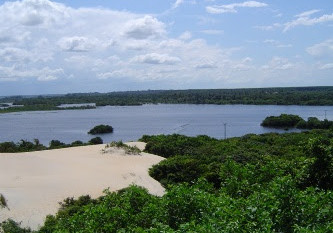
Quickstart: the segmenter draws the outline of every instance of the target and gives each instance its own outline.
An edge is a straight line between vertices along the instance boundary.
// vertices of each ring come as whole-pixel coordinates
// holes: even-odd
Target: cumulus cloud
[[[52,81],[64,76],[64,71],[62,68],[58,68],[54,69],[47,67],[47,66],[41,69],[31,68],[33,69],[26,69],[23,67],[13,66],[7,67],[9,66],[0,66],[0,78],[3,79],[7,79],[12,81],[14,80],[25,79],[33,77],[37,78],[37,80],[42,81]]]
[[[236,3],[224,5],[217,5],[207,6],[206,9],[207,12],[213,14],[232,13],[237,13],[237,8],[256,8],[269,6],[265,3],[256,1],[246,1],[241,3]]]
[[[62,50],[70,52],[86,52],[92,49],[97,42],[93,39],[90,39],[86,37],[80,37],[77,36],[73,37],[65,37],[60,39],[58,43],[59,46]]]
[[[124,33],[127,37],[139,40],[150,38],[154,38],[163,36],[165,33],[165,25],[152,16],[147,15],[145,16],[137,19],[131,20],[125,25],[125,31]]]
[[[217,68],[217,65],[213,63],[202,63],[204,64],[199,64],[194,67],[197,69],[208,69]]]
[[[311,18],[312,15],[317,13],[321,11],[319,10],[310,10],[312,11],[307,11],[294,16],[296,17],[296,19],[291,21],[284,24],[284,28],[283,31],[285,32],[295,27],[300,26],[310,26],[322,23],[333,21],[333,13],[331,14],[325,14],[319,17],[315,17]]]
[[[154,64],[165,64],[170,65],[175,64],[181,61],[181,59],[177,57],[173,57],[168,55],[169,54],[165,54],[149,53],[151,54],[140,55],[133,58],[133,61],[141,63]]]
[[[180,35],[179,38],[179,39],[184,40],[188,40],[192,38],[192,36],[191,32],[187,31],[186,31]]]
[[[48,26],[54,24],[62,23],[65,19],[69,17],[68,11],[64,5],[59,3],[53,2],[46,0],[22,0],[24,1],[7,2],[0,6],[0,12],[3,12],[0,15],[0,22],[8,22],[13,21],[19,24],[26,26],[37,26],[39,25],[44,26]]]
[[[265,65],[261,67],[263,68],[261,69],[270,71],[281,70],[288,70],[296,67],[296,65],[290,62],[289,59],[281,57],[274,57]]]

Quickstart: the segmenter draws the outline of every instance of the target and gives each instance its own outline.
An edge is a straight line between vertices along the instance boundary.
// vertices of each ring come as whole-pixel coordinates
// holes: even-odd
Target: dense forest
[[[17,107],[4,109],[0,109],[0,112],[24,111],[47,110],[52,110],[59,109],[57,106],[64,104],[96,103],[97,106],[115,105],[113,106],[152,104],[164,103],[169,104],[242,104],[265,105],[333,105],[333,87],[292,87],[288,88],[260,88],[238,89],[220,89],[174,90],[159,90],[118,92],[102,93],[85,93],[50,96],[27,97],[19,96],[7,97],[0,99],[0,103],[13,103],[16,105],[25,105],[22,107]]]
[[[333,132],[329,130],[313,130],[307,132],[278,134],[272,133],[260,135],[249,134],[242,137],[219,140],[205,136],[189,137],[175,134],[171,135],[143,136],[141,140],[147,143],[146,151],[165,157],[164,161],[150,169],[150,175],[162,183],[167,190],[165,195],[161,197],[153,196],[141,187],[131,186],[117,192],[110,192],[106,190],[104,196],[94,200],[87,196],[83,196],[77,199],[69,198],[63,201],[57,214],[48,216],[44,224],[38,232],[42,233],[51,232],[157,232],[267,232],[333,232]],[[9,220],[2,223],[3,232],[32,232],[28,229],[21,229],[18,223]]]
[[[333,129],[333,121],[330,121],[326,119],[322,120],[317,119],[319,118],[314,117],[310,117],[306,120],[297,115],[287,114],[282,114],[279,116],[270,116],[265,118],[261,124],[261,126],[267,127],[278,128],[283,128],[287,129],[291,128],[306,129]]]

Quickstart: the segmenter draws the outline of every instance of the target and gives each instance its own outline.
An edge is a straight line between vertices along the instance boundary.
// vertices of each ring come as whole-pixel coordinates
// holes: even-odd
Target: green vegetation
[[[261,126],[267,127],[284,128],[296,127],[296,126],[299,122],[303,120],[302,118],[296,115],[288,114],[282,114],[279,116],[272,116],[266,117],[262,123],[261,122]]]
[[[95,145],[99,144],[103,144],[103,141],[101,137],[94,137],[96,138],[92,138],[89,142],[89,144]]]
[[[0,193],[0,209],[3,208],[7,207],[8,208],[6,199],[5,199],[4,195]]]
[[[72,144],[68,144],[58,141],[60,140],[54,140],[50,141],[49,146],[50,147],[47,147],[41,144],[40,143],[38,139],[34,139],[34,142],[30,142],[26,140],[21,140],[21,141],[17,143],[11,142],[4,142],[0,143],[0,153],[9,153],[26,152],[37,151],[53,149],[67,148],[68,147],[83,146],[88,145],[103,144],[103,140],[99,137],[96,137],[91,139],[88,143],[84,143],[81,141],[77,141],[70,143]]]
[[[62,110],[77,110],[94,109],[97,107],[93,106],[89,106],[71,107],[65,107],[67,108],[59,107],[55,106],[57,105],[47,104],[26,104],[28,105],[20,106],[14,106],[2,109],[0,109],[0,113],[22,112],[25,111],[43,111]]]
[[[103,125],[98,125],[91,129],[88,133],[89,134],[93,134],[93,135],[97,134],[101,134],[112,133],[113,131],[113,127],[109,125],[105,125],[101,124]]]
[[[283,232],[287,233],[298,232],[333,232],[333,132],[328,130],[313,130],[309,132],[281,134],[247,135],[242,137],[219,140],[205,136],[189,137],[178,135],[143,136],[141,140],[147,142],[146,151],[168,158],[152,168],[149,173],[164,185],[168,191],[163,197],[157,197],[148,193],[143,187],[131,186],[117,192],[105,191],[102,197],[93,200],[88,196],[83,196],[77,199],[69,198],[62,203],[57,214],[48,216],[38,233],[57,232],[104,232],[196,232],[200,233],[211,232]]]
[[[260,88],[238,89],[214,89],[180,90],[157,90],[122,92],[98,93],[83,93],[54,96],[47,96],[29,97],[16,96],[3,98],[1,102],[11,102],[17,105],[23,105],[23,107],[13,107],[4,109],[0,109],[0,113],[19,111],[57,110],[62,109],[57,107],[62,104],[71,104],[96,103],[96,106],[105,106],[110,105],[114,106],[152,104],[164,103],[165,104],[241,104],[264,105],[333,105],[333,87],[291,87],[289,88]],[[93,106],[74,107],[77,109],[94,108]]]
[[[322,121],[315,117],[309,117],[307,121],[296,115],[288,114],[282,114],[279,116],[270,116],[265,118],[261,125],[265,127],[282,128],[286,128],[286,129],[290,128],[309,129],[328,129],[333,128],[333,121],[329,121],[326,119]]]
[[[130,146],[126,144],[125,145],[122,141],[118,141],[118,142],[113,141],[105,146],[105,149],[103,149],[103,153],[107,153],[109,149],[114,147],[124,149],[125,151],[125,153],[135,155],[140,155],[141,151],[137,146]]]

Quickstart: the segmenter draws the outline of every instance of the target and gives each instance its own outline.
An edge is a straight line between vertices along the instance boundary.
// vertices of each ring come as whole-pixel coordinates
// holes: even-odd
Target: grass
[[[137,146],[130,146],[126,144],[125,144],[121,141],[115,142],[117,141],[113,141],[105,146],[105,149],[101,150],[104,152],[102,153],[107,153],[107,149],[110,148],[114,148],[112,147],[124,149],[126,154],[136,155],[140,155],[141,151]]]

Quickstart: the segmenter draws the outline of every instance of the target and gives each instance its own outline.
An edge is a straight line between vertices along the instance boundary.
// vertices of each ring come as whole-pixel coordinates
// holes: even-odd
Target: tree
[[[101,137],[94,137],[96,138],[92,138],[89,142],[89,144],[93,144],[94,145],[99,144],[103,144],[103,141]]]
[[[332,142],[327,139],[319,138],[314,139],[310,139],[305,149],[306,154],[310,157],[314,158],[314,161],[308,168],[307,176],[303,182],[304,187],[312,186],[327,190],[333,190],[333,149]]]

